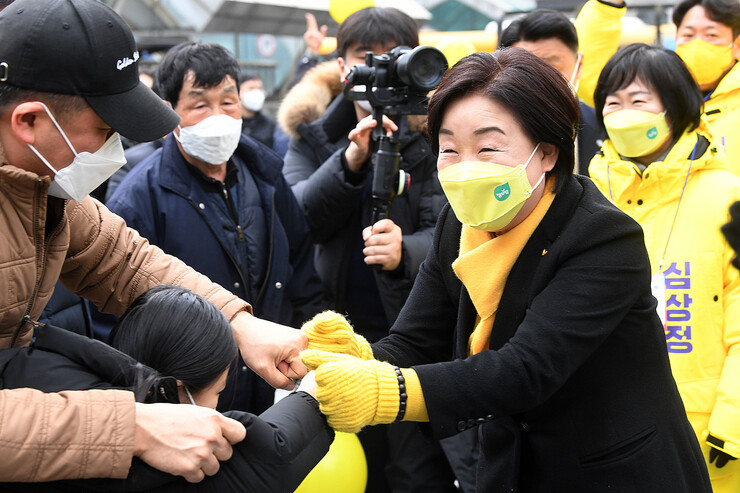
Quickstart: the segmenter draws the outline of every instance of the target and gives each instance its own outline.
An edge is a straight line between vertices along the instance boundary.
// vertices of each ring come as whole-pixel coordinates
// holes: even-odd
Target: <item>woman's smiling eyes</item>
[[[499,150],[498,148],[490,147],[483,147],[478,150],[479,153],[490,152],[498,152]],[[455,149],[451,148],[443,148],[439,150],[440,154],[456,154],[457,152]]]

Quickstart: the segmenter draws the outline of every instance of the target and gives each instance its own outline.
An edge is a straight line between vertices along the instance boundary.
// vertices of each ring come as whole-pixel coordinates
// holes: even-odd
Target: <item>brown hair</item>
[[[557,180],[556,193],[560,191],[572,173],[574,164],[574,139],[580,115],[579,103],[560,73],[536,56],[520,48],[504,48],[491,53],[475,53],[464,58],[446,73],[430,101],[428,108],[428,129],[433,150],[438,153],[438,141],[440,125],[449,103],[473,94],[480,94],[504,106],[513,113],[519,125],[532,141],[552,144],[559,149],[557,162],[548,175],[554,174]]]

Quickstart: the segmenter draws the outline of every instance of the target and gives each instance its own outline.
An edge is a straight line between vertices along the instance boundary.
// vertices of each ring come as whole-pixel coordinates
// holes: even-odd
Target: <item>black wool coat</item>
[[[492,331],[490,349],[468,358],[467,343],[475,323],[476,311],[465,288],[450,267],[459,254],[461,225],[448,205],[437,223],[433,246],[421,268],[410,297],[388,336],[372,346],[377,359],[416,369],[422,388],[432,428],[439,439],[476,427],[480,444],[475,489],[481,492],[698,492],[711,491],[706,467],[671,374],[662,326],[655,312],[656,303],[650,292],[650,267],[640,226],[608,202],[587,177],[573,176],[558,195],[516,261],[507,280]]]

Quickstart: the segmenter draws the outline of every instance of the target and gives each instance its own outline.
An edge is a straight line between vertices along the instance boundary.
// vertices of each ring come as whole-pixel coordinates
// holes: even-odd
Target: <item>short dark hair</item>
[[[213,43],[207,43],[185,42],[172,47],[165,55],[158,66],[156,78],[157,92],[164,100],[169,101],[175,108],[186,76],[191,70],[194,75],[194,86],[208,89],[219,85],[228,75],[237,83],[239,75],[239,67],[236,58],[223,46]]]
[[[598,123],[603,131],[604,126],[602,113],[607,96],[627,86],[637,79],[657,93],[664,105],[668,121],[675,138],[687,130],[692,130],[699,126],[703,103],[702,94],[691,74],[681,59],[675,52],[656,46],[652,46],[642,43],[634,43],[619,49],[606,64],[599,77],[594,95],[595,109]]]
[[[0,82],[0,115],[4,115],[18,104],[31,101],[39,101],[43,102],[47,105],[54,116],[60,122],[64,122],[76,117],[76,113],[90,107],[82,96],[74,95],[52,93],[16,87],[6,83]]]
[[[403,45],[413,47],[419,46],[418,27],[413,19],[396,8],[368,7],[355,12],[349,16],[340,24],[337,34],[337,53],[338,57],[344,57],[351,44],[357,44],[370,47],[379,45],[384,47],[388,46],[393,47]]]
[[[579,48],[578,36],[575,26],[563,13],[548,9],[537,9],[511,22],[501,35],[499,47],[509,47],[520,41],[536,42],[545,39],[557,38],[577,55]]]
[[[705,9],[707,17],[716,22],[729,26],[732,30],[734,39],[740,35],[740,2],[737,0],[682,0],[674,9],[672,18],[677,29],[681,24],[688,11],[695,6],[700,6]]]
[[[224,371],[237,359],[237,346],[228,320],[213,304],[188,289],[176,286],[162,285],[153,288],[138,297],[114,327],[110,335],[110,345],[164,375],[178,379],[191,391],[199,391],[213,384]]]
[[[523,130],[533,141],[552,144],[559,149],[558,161],[548,175],[554,174],[557,182],[556,193],[562,190],[572,173],[574,165],[574,138],[580,114],[579,104],[562,75],[538,57],[521,48],[504,48],[491,53],[475,53],[464,58],[445,74],[439,86],[431,98],[428,108],[428,127],[433,151],[437,153],[440,124],[447,108],[452,102],[473,94],[480,94],[504,106],[510,110]]]
[[[239,86],[245,82],[253,80],[258,80],[262,81],[262,79],[258,73],[252,72],[246,72],[248,73],[244,73],[240,74],[237,82]]]

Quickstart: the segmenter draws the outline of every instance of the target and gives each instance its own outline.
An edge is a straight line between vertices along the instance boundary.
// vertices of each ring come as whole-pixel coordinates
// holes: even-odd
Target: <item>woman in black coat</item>
[[[53,326],[36,326],[31,346],[0,351],[0,388],[34,388],[45,392],[116,388],[134,391],[137,402],[195,404],[215,409],[219,392],[224,388],[228,367],[236,361],[237,349],[228,321],[216,307],[203,298],[182,287],[160,285],[146,292],[132,304],[111,333],[111,346]],[[334,435],[321,414],[314,398],[311,378],[307,378],[298,391],[290,394],[259,416],[247,412],[231,411],[224,414],[242,423],[247,430],[246,439],[233,445],[233,456],[221,464],[218,472],[196,484],[157,470],[137,458],[133,460],[127,479],[92,479],[34,483],[0,484],[0,491],[37,492],[149,492],[292,492],[327,452]]]
[[[578,104],[564,79],[552,68],[524,50],[512,48],[489,54],[477,53],[462,60],[448,72],[429,103],[428,122],[441,182],[450,203],[439,217],[431,250],[422,265],[413,290],[389,336],[370,346],[346,326],[326,317],[306,326],[310,349],[301,355],[309,368],[316,368],[317,396],[330,425],[341,431],[400,419],[428,421],[439,439],[471,429],[478,430],[476,492],[664,491],[693,493],[711,490],[701,452],[686,416],[669,367],[664,335],[650,290],[650,268],[640,226],[609,203],[587,177],[573,176],[573,134],[578,121]]]

